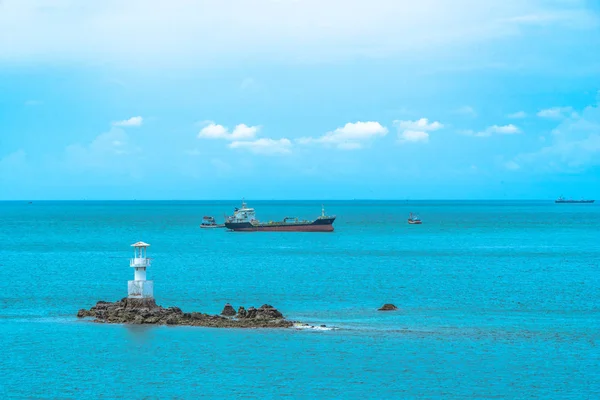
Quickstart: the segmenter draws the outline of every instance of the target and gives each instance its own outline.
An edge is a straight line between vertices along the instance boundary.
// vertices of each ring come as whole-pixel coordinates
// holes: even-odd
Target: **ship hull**
[[[270,232],[330,232],[334,231],[333,224],[335,218],[325,218],[323,219],[318,219],[312,222],[304,223],[289,223],[279,222],[266,224],[262,223],[253,224],[249,222],[226,222],[225,226],[228,230],[243,232],[255,232],[259,231]]]

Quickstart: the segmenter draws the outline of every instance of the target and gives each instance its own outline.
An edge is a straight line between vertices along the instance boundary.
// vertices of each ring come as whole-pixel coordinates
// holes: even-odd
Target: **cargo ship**
[[[234,214],[225,220],[225,227],[232,231],[244,231],[248,232],[257,231],[274,231],[297,232],[333,232],[333,223],[336,217],[334,216],[326,216],[325,211],[323,206],[321,216],[312,221],[306,220],[300,220],[295,217],[287,217],[280,221],[259,222],[256,218],[255,209],[247,207],[246,203],[243,200],[241,208],[235,208]]]
[[[586,200],[582,199],[580,200],[566,199],[561,196],[559,198],[555,200],[555,203],[563,203],[576,204],[581,203],[588,204],[593,203],[596,201],[594,200]]]

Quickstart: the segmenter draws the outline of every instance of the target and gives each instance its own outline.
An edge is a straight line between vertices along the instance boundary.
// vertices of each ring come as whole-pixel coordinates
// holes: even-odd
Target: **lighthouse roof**
[[[151,245],[144,242],[140,241],[131,245],[133,247],[148,247]]]

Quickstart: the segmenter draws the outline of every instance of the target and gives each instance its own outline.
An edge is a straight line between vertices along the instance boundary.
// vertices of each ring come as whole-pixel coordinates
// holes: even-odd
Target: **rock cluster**
[[[382,306],[382,307],[377,310],[380,311],[393,311],[398,309],[395,305],[388,303],[387,303]]]
[[[94,318],[94,322],[102,323],[172,325],[182,325],[227,328],[286,328],[294,326],[294,322],[288,320],[275,308],[266,304],[258,308],[251,307],[247,309],[240,307],[237,313],[231,305],[227,304],[223,310],[222,315],[210,315],[198,312],[185,313],[178,307],[163,308],[155,303],[154,299],[138,299],[125,298],[115,303],[100,301],[89,310],[83,309],[79,310],[77,317],[81,318],[88,317]]]

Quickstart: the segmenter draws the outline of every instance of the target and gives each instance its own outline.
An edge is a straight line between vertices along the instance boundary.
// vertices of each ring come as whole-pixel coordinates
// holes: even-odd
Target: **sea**
[[[34,201],[0,202],[0,398],[105,399],[283,398],[304,399],[532,399],[600,399],[600,206],[596,204],[555,204],[551,201],[248,201],[260,220],[279,220],[285,217],[316,218],[323,203],[327,213],[336,215],[333,233],[231,232],[224,229],[199,229],[203,215],[214,216],[220,223],[240,201]],[[271,304],[288,318],[334,329],[233,329],[99,324],[75,318],[79,309],[92,307],[98,300],[113,301],[124,298],[133,273],[128,263],[133,254],[132,242],[149,242],[148,256],[153,259],[147,275],[153,280],[157,304],[217,314],[228,301],[236,308]],[[410,211],[421,217],[423,225],[406,224]],[[385,302],[396,304],[398,311],[377,311]]]

